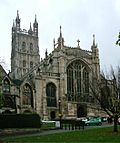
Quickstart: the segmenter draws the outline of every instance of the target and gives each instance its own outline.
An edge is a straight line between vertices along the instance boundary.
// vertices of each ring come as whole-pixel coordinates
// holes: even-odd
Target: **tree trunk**
[[[118,115],[115,115],[114,118],[114,131],[113,129],[114,132],[118,132],[117,122],[118,118]]]

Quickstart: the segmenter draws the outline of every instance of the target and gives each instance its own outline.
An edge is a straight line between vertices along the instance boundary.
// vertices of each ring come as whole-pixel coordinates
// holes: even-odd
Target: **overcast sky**
[[[92,35],[95,34],[96,39],[96,43],[98,43],[99,52],[100,56],[100,61],[101,69],[105,70],[109,69],[111,65],[114,67],[120,65],[120,47],[116,46],[115,43],[117,39],[118,34],[120,30],[120,0],[0,0],[0,57],[5,60],[7,66],[7,70],[10,70],[11,45],[11,30],[13,22],[13,19],[15,19],[17,14],[17,10],[19,10],[19,15],[21,19],[21,29],[29,29],[30,22],[32,23],[34,22],[35,14],[37,15],[37,19],[39,26],[39,42],[40,54],[41,58],[44,58],[44,53],[47,48],[49,54],[53,49],[53,38],[57,39],[59,36],[59,30],[60,24],[62,27],[62,33],[65,41],[65,45],[73,47],[77,46],[77,40],[80,39],[80,46],[82,49],[91,50],[92,40],[93,39]]]

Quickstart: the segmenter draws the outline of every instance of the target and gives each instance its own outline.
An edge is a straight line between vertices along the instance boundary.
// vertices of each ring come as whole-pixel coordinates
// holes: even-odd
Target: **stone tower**
[[[29,30],[24,29],[22,30],[20,25],[21,23],[21,19],[19,18],[19,14],[17,10],[17,16],[15,20],[14,22],[13,20],[12,33],[12,41],[11,46],[12,44],[11,59],[11,69],[12,77],[16,79],[20,79],[22,77],[27,73],[28,73],[30,69],[34,67],[39,63],[40,63],[39,46],[38,29],[38,25],[36,16],[35,15],[35,20],[33,24],[33,29],[30,22],[30,25]]]

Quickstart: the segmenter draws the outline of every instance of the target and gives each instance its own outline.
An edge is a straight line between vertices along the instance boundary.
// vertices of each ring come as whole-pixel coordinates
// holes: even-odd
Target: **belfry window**
[[[72,101],[85,102],[90,99],[89,98],[89,96],[88,98],[89,92],[89,72],[86,64],[85,64],[79,60],[77,60],[73,62],[67,67],[67,97],[68,101]]]
[[[29,84],[26,83],[23,87],[23,91],[22,102],[23,105],[29,105],[33,107],[33,97],[32,90]]]
[[[22,44],[22,51],[25,52],[26,50],[26,43],[24,41]]]
[[[47,106],[50,107],[56,107],[56,87],[53,83],[49,83],[48,85],[47,83],[46,90],[47,102]]]

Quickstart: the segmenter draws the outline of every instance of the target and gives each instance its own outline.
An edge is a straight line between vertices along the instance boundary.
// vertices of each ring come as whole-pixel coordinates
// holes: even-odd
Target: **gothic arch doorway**
[[[78,119],[79,117],[83,117],[87,116],[87,108],[86,104],[78,104],[77,107],[77,115]]]
[[[51,119],[55,119],[55,111],[51,111],[50,113],[50,117]]]

